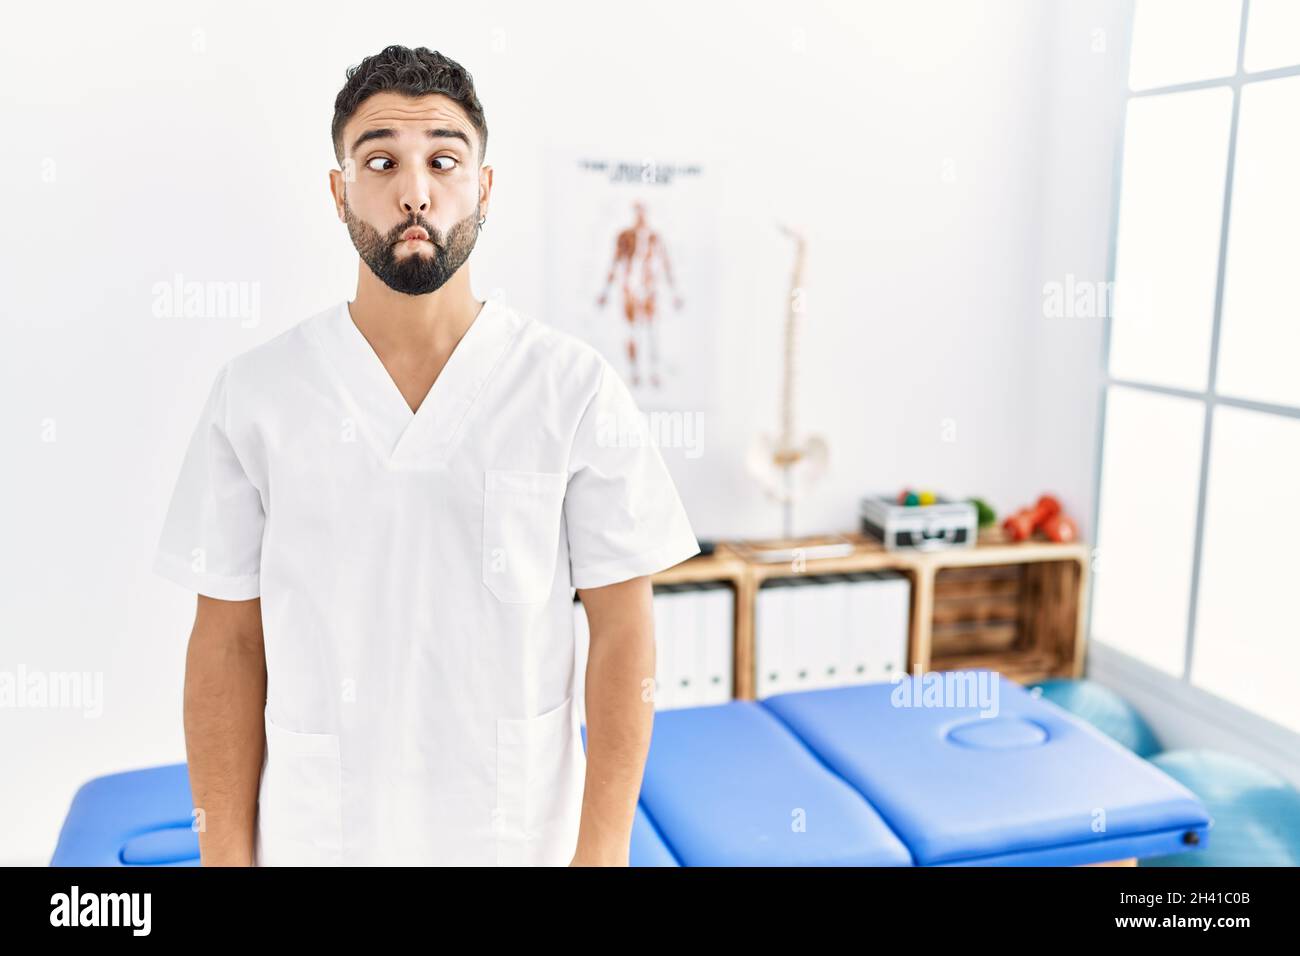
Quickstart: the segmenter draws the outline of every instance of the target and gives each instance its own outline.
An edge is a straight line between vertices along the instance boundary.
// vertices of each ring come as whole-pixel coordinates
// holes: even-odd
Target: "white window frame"
[[[1207,380],[1205,390],[1190,390],[1111,376],[1110,372],[1112,316],[1108,313],[1104,317],[1099,394],[1099,413],[1096,440],[1092,528],[1099,530],[1108,391],[1113,385],[1201,402],[1204,413],[1188,611],[1182,672],[1173,686],[1169,673],[1137,660],[1122,649],[1090,639],[1096,588],[1089,588],[1088,633],[1092,650],[1101,647],[1100,662],[1104,673],[1132,679],[1132,688],[1162,697],[1172,705],[1198,711],[1208,722],[1293,758],[1300,736],[1260,714],[1219,697],[1190,681],[1195,641],[1209,469],[1211,461],[1215,407],[1222,405],[1300,420],[1300,407],[1268,403],[1219,394],[1216,389],[1222,312],[1241,97],[1244,86],[1300,74],[1300,64],[1247,74],[1244,66],[1251,0],[1243,0],[1240,16],[1236,69],[1230,76],[1125,92],[1114,157],[1107,277],[1111,289],[1115,281],[1124,152],[1124,134],[1129,103],[1136,99],[1219,87],[1230,89],[1232,98],[1227,161],[1225,171]],[[1131,54],[1132,17],[1122,60],[1127,68]]]

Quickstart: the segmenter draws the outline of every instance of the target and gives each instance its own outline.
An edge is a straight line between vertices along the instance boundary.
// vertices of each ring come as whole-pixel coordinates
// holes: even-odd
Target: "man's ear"
[[[344,204],[346,185],[343,170],[331,169],[329,173],[330,190],[335,204],[337,217],[341,222],[345,221]]]
[[[479,202],[480,217],[487,216],[493,179],[493,166],[485,165],[480,167]]]

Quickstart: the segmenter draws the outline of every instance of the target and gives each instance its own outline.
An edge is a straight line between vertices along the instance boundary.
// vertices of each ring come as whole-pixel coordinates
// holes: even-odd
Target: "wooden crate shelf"
[[[808,547],[818,539],[753,542],[719,542],[712,555],[696,557],[652,577],[656,584],[719,581],[731,584],[736,593],[733,695],[739,699],[755,699],[754,611],[758,588],[769,578],[874,571],[897,571],[911,580],[908,668],[913,675],[937,670],[994,669],[1023,684],[1052,677],[1081,677],[1085,650],[1083,623],[1086,610],[1090,549],[1082,542],[1061,544],[1040,540],[1012,543],[998,529],[980,533],[974,548],[929,552],[887,551],[876,539],[858,533],[843,535],[853,544],[852,554],[790,563],[766,563],[752,559],[748,546]]]

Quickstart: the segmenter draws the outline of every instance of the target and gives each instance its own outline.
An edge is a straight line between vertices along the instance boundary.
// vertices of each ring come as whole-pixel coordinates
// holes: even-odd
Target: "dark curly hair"
[[[358,65],[347,68],[345,84],[336,97],[332,129],[332,138],[336,156],[341,166],[343,159],[342,131],[348,120],[364,100],[379,92],[396,92],[416,97],[432,94],[443,94],[454,100],[462,107],[479,136],[479,164],[484,161],[488,132],[483,109],[478,99],[470,73],[454,60],[422,46],[412,49],[399,45],[390,45],[379,53],[365,58]]]

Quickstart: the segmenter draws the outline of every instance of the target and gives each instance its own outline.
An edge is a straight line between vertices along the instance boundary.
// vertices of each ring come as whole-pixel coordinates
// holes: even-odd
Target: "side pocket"
[[[498,862],[505,865],[566,865],[576,848],[585,774],[585,756],[577,730],[574,696],[568,695],[561,704],[535,717],[497,719],[497,802],[494,813],[498,848]]]
[[[274,722],[265,713],[266,753],[260,782],[256,833],[258,866],[325,866],[342,864],[342,822],[341,761],[338,735],[289,731]]]
[[[507,603],[534,603],[544,600],[551,591],[560,541],[559,536],[567,476],[563,473],[499,470],[486,470],[484,482],[482,554],[482,581],[498,600]]]

